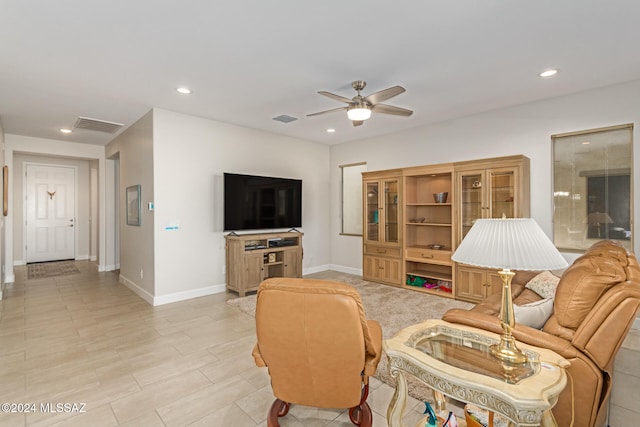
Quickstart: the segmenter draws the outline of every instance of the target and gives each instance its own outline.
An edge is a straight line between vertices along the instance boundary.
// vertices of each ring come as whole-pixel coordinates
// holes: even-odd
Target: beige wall
[[[303,193],[302,224],[304,253],[303,270],[307,273],[326,265],[329,260],[329,146],[163,110],[154,109],[154,162],[156,234],[155,238],[156,294],[160,303],[224,290],[225,278],[225,252],[224,247],[222,174],[228,172],[302,179]],[[179,229],[167,229],[175,225]]]
[[[531,215],[539,224],[548,236],[552,236],[553,201],[552,196],[552,162],[551,135],[629,123],[634,123],[634,148],[640,143],[640,129],[638,125],[638,112],[640,108],[640,80],[637,81],[525,104],[416,128],[404,132],[337,145],[331,147],[331,201],[339,201],[339,165],[367,161],[367,170],[374,170],[520,154],[528,156],[531,160]],[[340,236],[339,203],[332,203],[331,257],[334,265],[347,271],[360,273],[362,266],[362,239],[358,237]],[[637,224],[640,224],[640,185],[635,185],[634,192],[635,253],[640,249]],[[640,150],[635,149],[633,163],[636,176],[640,173]],[[564,254],[571,262],[576,254]]]
[[[13,243],[14,265],[24,265],[26,261],[25,243],[24,190],[24,182],[25,164],[33,163],[51,165],[69,166],[77,169],[77,188],[78,192],[76,196],[77,215],[75,219],[76,243],[75,253],[78,260],[90,259],[90,213],[89,209],[91,194],[90,187],[89,162],[84,160],[32,155],[26,155],[18,153],[14,155],[14,168],[12,188],[14,192],[14,202],[11,208],[14,219],[14,236]]]
[[[121,134],[105,147],[106,158],[116,163],[115,170],[117,174],[114,178],[116,182],[107,182],[108,186],[118,185],[116,194],[118,210],[116,220],[119,245],[118,249],[121,280],[151,304],[156,293],[154,282],[155,272],[154,229],[154,214],[145,208],[149,202],[153,200],[154,186],[153,112],[149,112],[135,123],[130,126]],[[141,185],[141,226],[126,225],[125,199],[126,187]],[[114,205],[106,208],[113,209]]]
[[[5,246],[6,242],[5,237],[5,219],[3,215],[0,215],[0,268],[1,272],[0,277],[0,300],[2,299],[2,295],[4,288],[6,273],[6,266],[5,268],[6,260],[4,255],[5,253]],[[4,166],[5,162],[4,163],[5,153],[4,155],[5,147],[4,139],[5,137],[4,132],[1,120],[0,121],[0,167]]]

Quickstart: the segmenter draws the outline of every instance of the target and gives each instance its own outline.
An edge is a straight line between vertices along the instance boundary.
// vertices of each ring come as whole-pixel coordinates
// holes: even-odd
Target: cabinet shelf
[[[450,223],[433,223],[421,222],[423,223],[417,222],[407,222],[406,226],[429,226],[446,227],[450,227],[453,225]]]
[[[406,289],[410,289],[419,292],[421,292],[434,295],[445,298],[454,298],[454,295],[450,292],[446,292],[441,290],[437,288],[428,288],[406,285],[403,287]]]
[[[417,202],[413,202],[411,203],[406,203],[406,206],[441,206],[443,207],[450,206],[448,207],[452,206],[452,203],[439,203],[429,202],[423,203]]]
[[[452,274],[445,273],[425,270],[408,270],[406,275],[410,275],[425,278],[430,278],[438,280],[452,281]]]

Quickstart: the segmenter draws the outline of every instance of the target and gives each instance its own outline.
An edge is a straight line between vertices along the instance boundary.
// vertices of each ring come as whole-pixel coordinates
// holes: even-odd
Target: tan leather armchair
[[[557,288],[554,301],[554,312],[540,331],[517,323],[512,333],[517,341],[550,349],[570,361],[571,365],[567,370],[570,380],[552,411],[560,427],[570,426],[573,419],[573,427],[600,427],[605,425],[612,384],[613,361],[635,319],[640,303],[640,268],[635,256],[613,241],[601,241],[592,246],[563,273]],[[500,295],[496,294],[488,298],[470,310],[452,309],[445,313],[442,320],[477,327],[497,333],[502,331],[499,323]],[[534,274],[521,272],[516,275],[512,287],[514,304],[521,305],[541,298],[524,286]]]
[[[276,399],[268,412],[267,426],[279,426],[278,419],[288,413],[290,404],[327,408],[351,408],[349,412],[351,421],[357,425],[370,426],[372,421],[371,409],[366,402],[369,376],[374,374],[381,356],[382,331],[378,322],[366,319],[361,299],[356,290],[346,284],[320,280],[285,278],[273,278],[263,281],[257,292],[256,323],[257,343],[252,354],[257,366],[267,366]]]

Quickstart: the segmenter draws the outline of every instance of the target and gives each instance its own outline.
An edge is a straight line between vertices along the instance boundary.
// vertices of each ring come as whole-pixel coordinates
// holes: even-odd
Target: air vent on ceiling
[[[296,117],[294,117],[287,115],[279,115],[281,116],[273,117],[273,120],[281,122],[287,124],[285,123],[289,123],[298,120]]]
[[[113,134],[119,130],[124,126],[123,124],[101,120],[83,117],[78,117],[78,118],[73,128],[91,130],[95,131],[108,133]]]

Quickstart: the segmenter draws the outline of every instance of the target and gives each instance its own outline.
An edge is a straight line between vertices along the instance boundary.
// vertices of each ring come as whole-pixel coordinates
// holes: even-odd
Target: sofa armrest
[[[264,367],[267,366],[266,363],[262,357],[257,342],[254,346],[252,353],[256,366],[260,367]]]
[[[512,332],[513,337],[518,341],[530,345],[548,349],[567,359],[578,357],[578,350],[568,341],[539,330],[520,324],[516,324]],[[464,325],[484,330],[498,334],[502,334],[502,330],[499,319],[495,316],[462,309],[451,309],[444,314],[443,320],[451,323]]]
[[[367,324],[373,348],[367,350],[365,361],[364,374],[367,376],[373,376],[376,370],[382,355],[382,330],[380,324],[374,320],[367,320]]]

